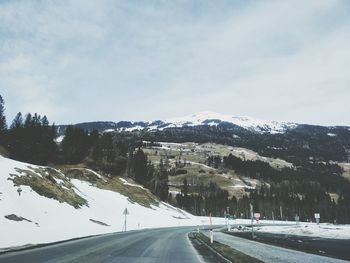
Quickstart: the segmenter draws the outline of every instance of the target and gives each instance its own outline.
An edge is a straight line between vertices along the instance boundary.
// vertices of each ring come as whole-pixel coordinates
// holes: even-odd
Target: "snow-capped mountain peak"
[[[284,122],[261,120],[245,116],[239,116],[227,115],[209,111],[204,111],[185,116],[153,121],[145,121],[133,122],[129,121],[109,122],[93,122],[76,124],[78,127],[89,130],[96,129],[103,132],[107,132],[122,131],[129,132],[141,130],[150,130],[148,131],[162,130],[170,128],[177,128],[199,126],[219,126],[229,128],[239,128],[248,130],[252,132],[276,134],[277,133],[283,133],[288,130],[296,128],[299,124],[288,122]],[[59,130],[59,135],[63,135],[66,125],[62,125]]]
[[[294,128],[298,125],[294,123],[262,120],[256,119],[250,117],[244,116],[235,116],[222,114],[208,111],[204,111],[182,117],[172,118],[162,121],[167,124],[164,128],[176,127],[191,126],[205,125],[216,126],[223,122],[230,123],[252,131],[261,132],[278,133],[282,133],[289,129]]]

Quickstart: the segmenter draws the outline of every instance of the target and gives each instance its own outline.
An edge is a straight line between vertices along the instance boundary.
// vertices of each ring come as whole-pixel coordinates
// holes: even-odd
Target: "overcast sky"
[[[5,100],[9,124],[17,112],[36,112],[47,115],[50,120],[59,124],[98,120],[150,120],[181,116],[201,111],[211,111],[239,116],[249,116],[262,119],[329,125],[350,125],[350,1],[324,0],[288,1],[207,0],[159,1],[74,0],[70,1],[4,1],[0,2],[0,93]]]

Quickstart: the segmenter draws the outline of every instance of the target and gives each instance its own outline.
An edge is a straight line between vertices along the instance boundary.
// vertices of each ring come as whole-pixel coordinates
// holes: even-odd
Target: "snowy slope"
[[[181,127],[190,126],[198,126],[203,125],[212,126],[216,126],[222,123],[229,123],[254,132],[265,133],[273,133],[271,134],[282,133],[286,131],[286,130],[296,128],[298,124],[287,122],[282,122],[261,120],[255,119],[248,117],[239,117],[228,115],[221,114],[213,112],[205,111],[207,112],[201,112],[181,117],[165,119],[166,120],[159,120],[151,122],[138,122],[134,123],[128,122],[128,127],[123,127],[118,124],[119,128],[109,128],[104,130],[104,132],[119,131],[127,131],[144,130],[142,129],[151,130],[163,130],[169,128]],[[138,124],[142,123],[142,125]]]
[[[165,127],[180,127],[184,126],[211,125],[217,125],[222,122],[230,123],[241,127],[245,129],[253,131],[260,132],[281,133],[289,129],[295,128],[298,125],[294,123],[284,122],[270,121],[254,119],[249,117],[238,117],[229,115],[225,115],[213,112],[201,112],[186,116],[178,118],[173,118],[165,120],[164,122],[170,124]]]
[[[141,130],[162,130],[175,127],[179,128],[187,126],[199,126],[203,125],[210,126],[215,126],[226,123],[235,125],[247,130],[260,133],[270,133],[274,134],[279,133],[283,133],[287,130],[296,128],[299,124],[288,122],[283,122],[263,120],[256,119],[249,117],[239,117],[231,115],[227,115],[206,111],[185,116],[161,120],[149,121],[143,121],[133,122],[129,121],[111,122],[91,122],[74,124],[78,127],[89,130],[96,129],[105,133],[117,131],[122,132],[122,131],[129,132]],[[61,125],[62,129],[57,130],[59,135],[62,136],[67,125]],[[58,141],[59,143],[62,137],[59,137]]]
[[[88,182],[75,179],[69,179],[74,186],[74,191],[88,201],[88,206],[84,205],[76,210],[72,205],[42,196],[37,193],[28,186],[20,186],[21,194],[17,192],[18,186],[14,186],[14,182],[8,179],[13,178],[12,174],[19,176],[26,176],[19,173],[15,168],[28,169],[28,164],[15,161],[0,156],[0,231],[1,235],[0,244],[0,251],[10,247],[50,242],[97,234],[121,231],[124,224],[123,210],[127,208],[130,213],[127,224],[127,230],[157,227],[179,226],[203,224],[208,224],[208,219],[199,218],[164,203],[159,203],[159,207],[154,205],[149,208],[129,201],[127,197],[117,192],[97,188]],[[4,217],[14,215],[28,219],[21,221],[13,221]],[[125,182],[125,187],[140,187]],[[108,226],[98,224],[90,219],[108,224]],[[30,165],[31,169],[39,166]]]

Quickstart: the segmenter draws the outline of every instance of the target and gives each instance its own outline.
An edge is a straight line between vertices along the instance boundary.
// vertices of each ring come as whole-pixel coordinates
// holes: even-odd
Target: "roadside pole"
[[[280,211],[281,221],[283,221],[283,215],[282,210],[282,206],[280,206]]]
[[[275,224],[274,219],[274,212],[272,212],[272,216],[273,224]]]
[[[226,216],[227,218],[227,229],[229,232],[231,227],[230,226],[230,217],[229,210],[229,206],[227,206]]]
[[[253,213],[253,206],[254,205],[250,204],[250,208],[251,220],[251,225],[252,237],[254,240],[254,235],[253,222],[254,218],[252,217],[254,216]]]
[[[209,216],[210,216],[210,242],[213,243],[213,232],[212,221],[211,212]]]
[[[295,217],[295,221],[297,226],[299,223],[299,219],[300,219],[299,215],[296,214]]]

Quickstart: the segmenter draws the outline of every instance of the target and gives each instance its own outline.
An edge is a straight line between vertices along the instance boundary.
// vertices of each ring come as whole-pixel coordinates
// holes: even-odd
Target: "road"
[[[112,234],[82,239],[31,249],[15,252],[11,252],[0,255],[0,263],[10,263],[33,262],[39,263],[44,262],[52,263],[63,262],[68,262],[72,263],[76,262],[93,263],[100,262],[109,263],[116,262],[120,263],[125,262],[141,262],[145,263],[150,262],[189,262],[193,263],[200,262],[205,262],[193,247],[187,237],[187,233],[194,229],[194,227],[179,227],[177,228],[171,228],[153,229]]]
[[[350,262],[344,260],[338,259],[312,254],[290,249],[275,246],[258,242],[235,236],[230,235],[220,232],[214,232],[214,240],[231,247],[245,254],[249,255],[258,259],[264,262],[274,263],[278,263],[282,262],[287,263],[337,263]],[[209,235],[207,230],[202,232],[208,236]]]
[[[330,256],[341,259],[350,260],[350,255],[349,251],[350,245],[350,239],[328,239],[313,237],[301,236],[297,236],[291,235],[259,232],[254,234],[256,235],[254,240],[257,241],[279,246],[289,248],[295,249],[301,251],[308,252],[321,255]],[[251,239],[251,232],[238,232],[233,235],[246,238]]]

